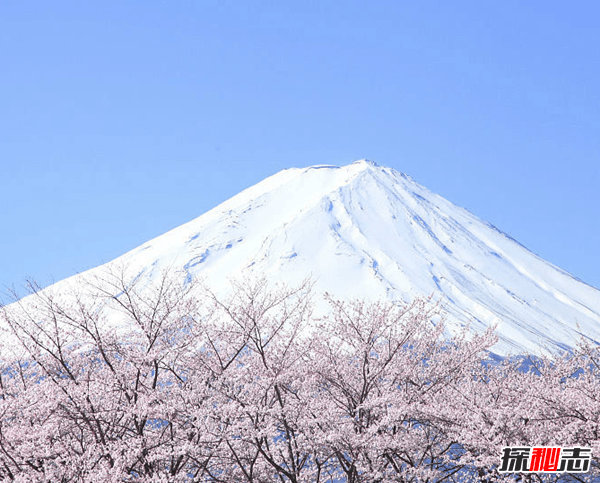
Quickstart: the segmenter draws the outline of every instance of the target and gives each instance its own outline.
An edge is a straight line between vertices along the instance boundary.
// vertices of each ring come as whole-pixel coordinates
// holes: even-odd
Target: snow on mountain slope
[[[182,276],[182,282],[201,276],[217,293],[229,285],[228,280],[245,275],[296,284],[308,275],[315,279],[317,291],[327,291],[339,297],[361,297],[408,301],[418,295],[434,295],[434,299],[441,300],[447,313],[450,331],[468,323],[477,331],[496,323],[501,340],[494,349],[499,353],[538,351],[540,347],[558,348],[573,345],[581,333],[600,341],[600,292],[540,258],[494,227],[421,186],[404,174],[368,161],[360,161],[344,167],[324,166],[285,170],[244,191],[194,220],[148,242],[108,264],[124,264],[143,277],[153,277],[170,267]],[[53,289],[59,291],[76,282],[78,275],[55,285]],[[95,273],[104,267],[99,267],[81,275]]]

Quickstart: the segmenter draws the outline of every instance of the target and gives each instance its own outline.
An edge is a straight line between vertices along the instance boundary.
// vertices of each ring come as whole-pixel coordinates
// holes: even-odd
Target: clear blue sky
[[[3,1],[0,5],[0,291],[31,276],[44,285],[111,260],[151,238],[192,219],[245,188],[282,169],[327,163],[343,165],[364,157],[405,172],[425,186],[498,226],[537,254],[595,286],[600,288],[600,166],[600,6],[599,2],[517,1],[488,2],[220,1],[106,1],[96,2]]]

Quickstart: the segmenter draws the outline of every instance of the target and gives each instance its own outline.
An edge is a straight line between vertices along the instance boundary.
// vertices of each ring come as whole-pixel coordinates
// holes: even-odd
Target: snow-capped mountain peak
[[[580,333],[600,341],[600,292],[538,257],[507,235],[463,209],[424,188],[407,175],[367,160],[362,160],[342,167],[322,165],[284,170],[243,191],[199,217],[144,244],[108,264],[124,264],[143,277],[155,277],[165,268],[175,269],[183,283],[199,276],[217,292],[229,286],[229,280],[243,276],[261,277],[296,284],[309,275],[315,281],[317,291],[327,291],[337,296],[409,301],[415,296],[432,294],[447,310],[450,331],[469,323],[476,331],[496,323],[501,340],[495,348],[498,353],[538,351],[540,347],[559,348],[574,344]],[[54,290],[75,282],[76,276],[55,285]]]

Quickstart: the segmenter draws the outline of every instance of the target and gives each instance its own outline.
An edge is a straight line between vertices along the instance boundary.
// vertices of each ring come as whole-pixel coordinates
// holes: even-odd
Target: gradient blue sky
[[[502,229],[542,257],[600,288],[600,193],[600,35],[598,2],[518,1],[487,2],[223,1],[107,1],[97,2],[3,1],[0,11],[0,291],[32,277],[44,285],[106,262],[166,231],[192,219],[245,188],[282,169],[317,164],[346,164],[365,157],[409,174],[418,182]]]

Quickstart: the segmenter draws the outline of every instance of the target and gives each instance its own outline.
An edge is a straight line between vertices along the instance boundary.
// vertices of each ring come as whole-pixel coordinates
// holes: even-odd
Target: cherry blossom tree
[[[325,297],[331,308],[328,316],[314,317],[311,284],[307,281],[295,288],[273,287],[265,281],[234,283],[229,297],[222,298],[194,283],[182,284],[169,273],[151,280],[119,269],[62,294],[33,288],[31,296],[1,309],[0,368],[0,482],[201,482],[386,483],[600,481],[597,455],[600,450],[600,350],[589,340],[565,355],[491,360],[489,351],[497,339],[492,329],[475,336],[466,331],[448,338],[438,308],[425,298],[406,304],[351,302]],[[584,446],[593,448],[592,468],[588,474],[498,473],[502,446]]]

